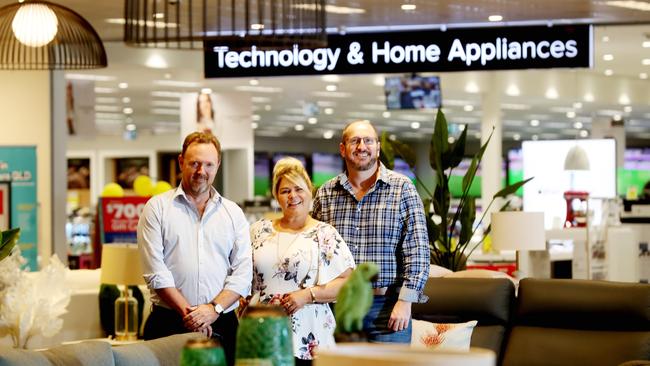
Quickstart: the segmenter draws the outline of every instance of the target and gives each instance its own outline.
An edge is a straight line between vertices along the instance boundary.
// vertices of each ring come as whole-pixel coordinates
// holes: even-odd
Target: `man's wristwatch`
[[[212,304],[214,307],[215,312],[219,315],[221,315],[224,311],[223,307],[218,303],[212,303]]]

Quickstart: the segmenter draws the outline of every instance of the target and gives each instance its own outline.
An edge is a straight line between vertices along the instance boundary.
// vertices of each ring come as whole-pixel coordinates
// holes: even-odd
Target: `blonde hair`
[[[277,199],[277,194],[279,187],[280,181],[284,178],[306,190],[309,192],[310,197],[312,196],[313,186],[311,181],[303,165],[298,159],[291,157],[286,157],[279,160],[275,165],[273,169],[272,191],[273,197]]]

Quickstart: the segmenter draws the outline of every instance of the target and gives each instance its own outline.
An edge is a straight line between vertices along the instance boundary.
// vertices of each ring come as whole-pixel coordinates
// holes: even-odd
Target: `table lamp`
[[[519,251],[524,250],[545,250],[546,246],[544,220],[544,212],[501,211],[503,212],[495,212],[491,214],[491,234],[493,248],[499,250],[516,250],[516,271],[519,272]]]
[[[107,284],[124,285],[124,290],[122,294],[115,302],[115,332],[117,340],[136,340],[138,333],[138,308],[137,299],[132,296],[130,296],[128,286],[135,285],[144,284],[138,249],[136,244],[104,244],[102,249],[101,270],[101,282]]]

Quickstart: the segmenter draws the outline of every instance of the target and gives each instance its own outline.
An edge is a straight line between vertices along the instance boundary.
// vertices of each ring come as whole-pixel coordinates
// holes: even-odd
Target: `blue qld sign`
[[[295,75],[390,73],[497,70],[561,68],[592,68],[593,58],[592,25],[564,25],[560,26],[524,26],[412,31],[400,32],[334,34],[328,36],[328,46],[324,48],[308,49],[294,45],[285,49],[262,49],[255,46],[234,49],[217,41],[206,41],[204,45],[204,73],[206,78],[237,77],[253,77]]]

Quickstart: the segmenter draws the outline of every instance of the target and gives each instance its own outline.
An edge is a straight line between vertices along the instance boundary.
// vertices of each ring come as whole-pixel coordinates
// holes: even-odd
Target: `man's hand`
[[[394,331],[401,331],[407,328],[408,326],[411,315],[411,303],[403,300],[398,300],[394,306],[389,319],[388,324],[388,328]]]
[[[208,338],[211,338],[212,336],[213,330],[211,326],[212,325],[206,325],[196,330],[196,332],[198,332],[202,334]]]
[[[188,329],[192,331],[198,331],[202,328],[207,326],[208,328],[215,321],[217,320],[218,316],[214,308],[211,304],[200,304],[202,305],[188,307],[187,310],[188,314],[183,318],[184,326]]]
[[[306,304],[311,302],[311,295],[308,289],[303,289],[289,293],[284,294],[281,300],[281,304],[289,316],[295,313],[299,310],[303,308]]]

